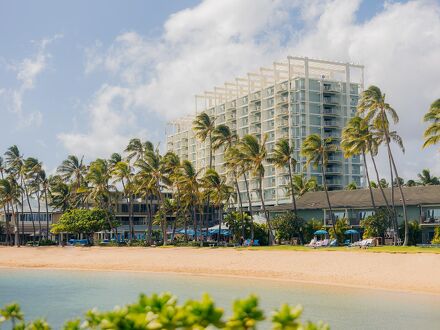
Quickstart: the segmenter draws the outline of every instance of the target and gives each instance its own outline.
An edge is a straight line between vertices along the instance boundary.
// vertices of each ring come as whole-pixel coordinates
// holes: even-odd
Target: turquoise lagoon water
[[[147,293],[169,291],[177,295],[182,300],[189,298],[198,298],[204,292],[208,292],[215,298],[218,305],[225,308],[226,314],[230,312],[232,299],[255,293],[261,298],[261,305],[268,311],[285,302],[292,304],[302,303],[304,310],[304,318],[315,321],[324,319],[334,329],[440,329],[440,297],[418,294],[390,292],[386,291],[305,284],[290,282],[213,277],[205,277],[167,274],[124,272],[102,272],[80,271],[0,269],[0,305],[15,301],[20,303],[28,319],[38,317],[45,317],[57,330],[63,324],[64,320],[82,315],[88,308],[110,309],[114,306],[134,302],[140,292]]]

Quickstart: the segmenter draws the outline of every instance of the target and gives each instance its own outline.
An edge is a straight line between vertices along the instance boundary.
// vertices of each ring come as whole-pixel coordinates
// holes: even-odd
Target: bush
[[[54,241],[49,239],[43,239],[39,242],[39,246],[52,246],[58,244]]]
[[[420,226],[420,225],[417,220],[413,220],[408,222],[409,238],[408,245],[415,245],[421,243],[422,237],[422,232]],[[405,230],[404,227],[404,223],[401,223],[399,227],[399,235],[400,237],[404,237]]]
[[[259,240],[259,244],[263,246],[268,245],[268,229],[266,224],[261,224],[253,222],[254,232],[254,239],[255,239]]]
[[[305,222],[304,219],[300,218],[289,212],[290,213],[285,213],[274,218],[272,221],[276,234],[275,235],[276,239],[280,241],[283,240],[291,241],[293,237],[299,237],[301,244],[305,243],[304,242],[304,234],[303,236]]]
[[[440,244],[440,227],[436,227],[434,231],[434,236],[432,242],[431,240],[431,244]]]
[[[343,218],[341,219],[337,219],[335,223],[336,236],[332,227],[329,229],[329,233],[331,238],[334,239],[336,238],[339,243],[343,243],[346,238],[345,231],[346,231],[351,228],[350,227],[347,219]]]
[[[373,215],[369,216],[363,220],[359,223],[364,230],[363,239],[369,238],[376,237],[384,237],[385,231],[390,227],[389,219],[387,211],[383,209],[379,209],[377,213]]]
[[[304,238],[306,243],[311,241],[312,240],[314,236],[314,232],[323,228],[323,220],[312,219],[312,220],[306,222],[304,228]]]
[[[208,294],[204,294],[200,300],[188,300],[182,304],[178,304],[177,298],[169,293],[147,295],[141,294],[136,303],[102,312],[95,309],[86,312],[83,320],[79,318],[65,322],[63,330],[96,329],[137,329],[141,330],[156,329],[221,329],[238,330],[255,329],[259,323],[267,318],[264,312],[259,306],[259,299],[253,295],[233,302],[233,311],[231,316],[225,320],[223,309],[216,306],[214,301]],[[299,330],[328,330],[329,326],[321,322],[317,323],[308,322],[304,323],[300,319],[302,312],[301,306],[293,307],[283,303],[280,308],[274,311],[270,319],[273,329],[280,330],[284,329]],[[44,319],[39,319],[25,323],[23,314],[18,304],[9,304],[0,311],[0,322],[10,322],[14,329],[45,330],[51,330],[50,326]]]

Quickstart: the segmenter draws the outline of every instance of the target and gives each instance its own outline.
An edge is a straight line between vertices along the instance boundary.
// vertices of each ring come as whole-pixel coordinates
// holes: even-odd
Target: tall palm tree
[[[221,147],[224,147],[226,151],[236,143],[238,138],[236,134],[232,132],[228,125],[223,124],[219,124],[221,125],[216,126],[213,131],[212,134],[212,146],[215,151]]]
[[[432,176],[429,169],[423,169],[422,172],[417,175],[419,179],[421,185],[440,185],[440,181],[438,177],[434,176]]]
[[[424,133],[425,140],[423,145],[423,149],[429,146],[434,145],[440,142],[440,99],[438,99],[432,103],[428,111],[425,115],[423,119],[424,121],[429,123],[428,127]]]
[[[33,229],[33,236],[32,240],[35,245],[36,228],[33,209],[31,203],[32,195],[31,197],[32,188],[35,184],[37,173],[41,170],[42,165],[36,158],[31,157],[24,159],[24,164],[22,168],[23,185],[23,189],[25,193],[27,204],[28,205]],[[41,235],[41,224],[40,226],[40,237]]]
[[[332,138],[322,139],[320,135],[316,134],[311,134],[304,139],[301,149],[302,156],[306,157],[306,165],[312,164],[316,168],[321,168],[322,180],[322,184],[325,192],[327,203],[330,213],[330,217],[334,233],[336,233],[335,226],[335,222],[332,207],[329,196],[327,183],[326,176],[326,168],[328,164],[328,159],[329,153],[337,151],[337,147],[332,143]],[[335,235],[336,241],[337,239],[337,235]]]
[[[109,169],[109,165],[107,161],[103,159],[97,159],[91,163],[87,175],[85,177],[89,184],[87,191],[88,197],[95,203],[97,207],[110,211],[111,207],[110,202],[111,189],[115,187],[109,183],[111,177],[111,173]],[[107,221],[110,229],[114,232],[116,238],[117,236],[117,230],[113,223],[109,217],[107,217]]]
[[[221,176],[213,169],[208,169],[202,179],[202,185],[205,189],[205,193],[209,195],[212,202],[218,211],[219,232],[217,236],[217,242],[221,241],[220,240],[221,230],[221,226],[223,219],[223,210],[224,206],[229,199],[231,195],[233,190],[230,186],[226,184],[226,178]]]
[[[296,166],[297,162],[293,155],[294,153],[293,141],[291,146],[291,144],[287,138],[280,138],[275,144],[272,156],[268,158],[268,162],[274,164],[278,168],[283,169],[287,166],[288,171],[290,188],[288,190],[290,191],[294,213],[295,217],[297,217],[297,208],[295,194],[295,188],[293,180],[293,172]]]
[[[61,176],[57,175],[48,177],[48,187],[47,192],[48,196],[49,204],[52,208],[65,212],[72,207],[71,203],[71,187],[63,180]]]
[[[343,130],[342,134],[341,147],[345,158],[349,158],[356,155],[361,155],[363,160],[365,172],[366,176],[372,204],[375,214],[377,210],[373,194],[366,158],[366,153],[369,151],[372,137],[367,122],[360,117],[356,116],[351,119]]]
[[[14,229],[15,237],[14,242],[16,246],[20,246],[19,231],[19,221],[17,216],[18,206],[20,203],[20,198],[21,194],[19,186],[14,176],[11,175],[4,179],[0,179],[0,204],[4,205],[8,205],[11,207],[12,221],[14,222],[15,230]]]
[[[129,239],[130,241],[134,239],[135,235],[133,216],[133,207],[134,191],[133,178],[134,174],[133,173],[132,168],[129,163],[124,161],[119,161],[121,162],[116,163],[111,173],[113,177],[113,183],[121,183],[123,190],[123,194],[128,203],[129,219],[129,234],[130,232]]]
[[[244,157],[243,159],[249,164],[251,164],[251,172],[253,176],[257,178],[258,184],[258,189],[261,203],[266,220],[269,231],[269,243],[273,244],[274,240],[272,228],[270,220],[270,216],[266,209],[266,205],[264,199],[263,184],[263,180],[265,172],[264,163],[267,157],[267,150],[265,144],[266,144],[267,136],[264,136],[261,142],[253,135],[245,135],[240,142],[238,146],[240,151]]]
[[[182,188],[182,197],[188,204],[192,211],[193,224],[194,234],[194,239],[197,240],[198,233],[197,218],[197,212],[201,206],[201,200],[202,200],[200,188],[200,183],[199,179],[200,175],[200,171],[196,171],[192,163],[188,160],[183,160],[181,166],[181,174],[178,179],[180,184]]]
[[[397,133],[393,134],[390,134],[390,123],[388,117],[389,115],[395,124],[400,120],[397,113],[386,100],[385,95],[377,86],[371,86],[361,94],[357,110],[360,115],[364,115],[364,117],[378,132],[385,144],[387,149],[390,166],[391,175],[394,171],[395,176],[399,177],[390,144],[393,139],[397,136]],[[401,196],[403,207],[403,214],[405,230],[404,246],[408,245],[409,236],[409,232],[406,203],[402,187],[399,181],[397,181],[398,188]]]
[[[17,218],[19,219],[21,218],[21,232],[23,245],[25,242],[24,219],[24,193],[22,188],[23,184],[23,177],[22,172],[24,164],[23,157],[16,145],[12,145],[14,146],[9,147],[5,153],[5,163],[7,167],[7,171],[13,176],[17,183],[19,188],[20,194],[20,205],[21,211],[20,213],[17,208]]]
[[[10,232],[10,221],[8,217],[6,215],[9,214],[9,203],[3,203],[3,209],[5,216],[6,241],[8,245],[11,241]],[[0,179],[4,179],[4,177],[6,170],[3,158],[0,155]]]
[[[193,122],[193,131],[195,132],[195,136],[204,144],[208,139],[209,147],[209,168],[212,168],[212,164],[213,156],[212,158],[213,148],[213,142],[212,135],[215,128],[215,119],[210,117],[206,112],[201,112],[203,113],[198,114]]]
[[[84,205],[81,195],[77,192],[80,188],[85,182],[85,176],[87,172],[87,168],[83,160],[84,157],[79,158],[74,155],[69,155],[66,160],[63,161],[61,165],[57,168],[57,172],[65,182],[71,185],[71,197],[75,206]]]
[[[49,224],[49,216],[48,197],[48,193],[50,185],[49,186],[49,181],[46,174],[45,170],[41,167],[39,174],[38,173],[40,183],[41,183],[42,196],[44,196],[45,209],[46,221],[46,238],[49,239],[51,234],[50,235]]]
[[[135,161],[142,158],[147,150],[152,151],[154,150],[154,147],[152,143],[148,141],[144,142],[143,142],[138,138],[134,138],[129,141],[129,143],[124,152],[128,153],[127,158],[128,161],[134,160]]]
[[[139,172],[145,173],[149,181],[149,185],[154,191],[159,201],[159,207],[158,211],[161,218],[161,224],[163,235],[163,245],[167,245],[167,219],[164,213],[160,211],[164,201],[163,186],[169,183],[169,180],[163,158],[160,154],[158,149],[154,150],[155,151],[147,150],[145,153],[143,158],[136,161],[135,165],[139,170]]]

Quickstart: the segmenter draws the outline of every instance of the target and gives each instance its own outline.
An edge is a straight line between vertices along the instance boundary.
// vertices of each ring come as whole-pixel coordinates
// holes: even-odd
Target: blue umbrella
[[[354,229],[351,229],[347,230],[343,233],[347,235],[353,235],[358,234],[360,233],[356,230]]]
[[[314,232],[314,235],[325,235],[329,233],[325,230],[318,230]]]

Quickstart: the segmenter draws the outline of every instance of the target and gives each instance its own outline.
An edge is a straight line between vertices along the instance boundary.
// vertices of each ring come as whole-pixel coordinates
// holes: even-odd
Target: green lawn
[[[327,251],[358,252],[381,253],[429,253],[440,254],[440,248],[436,247],[431,248],[427,247],[427,248],[411,246],[407,247],[401,246],[387,246],[371,247],[367,249],[361,249],[357,247],[333,247],[319,248],[315,249],[303,246],[278,245],[280,246],[272,246],[250,247],[240,247],[235,249],[252,250],[257,250],[290,251]]]

